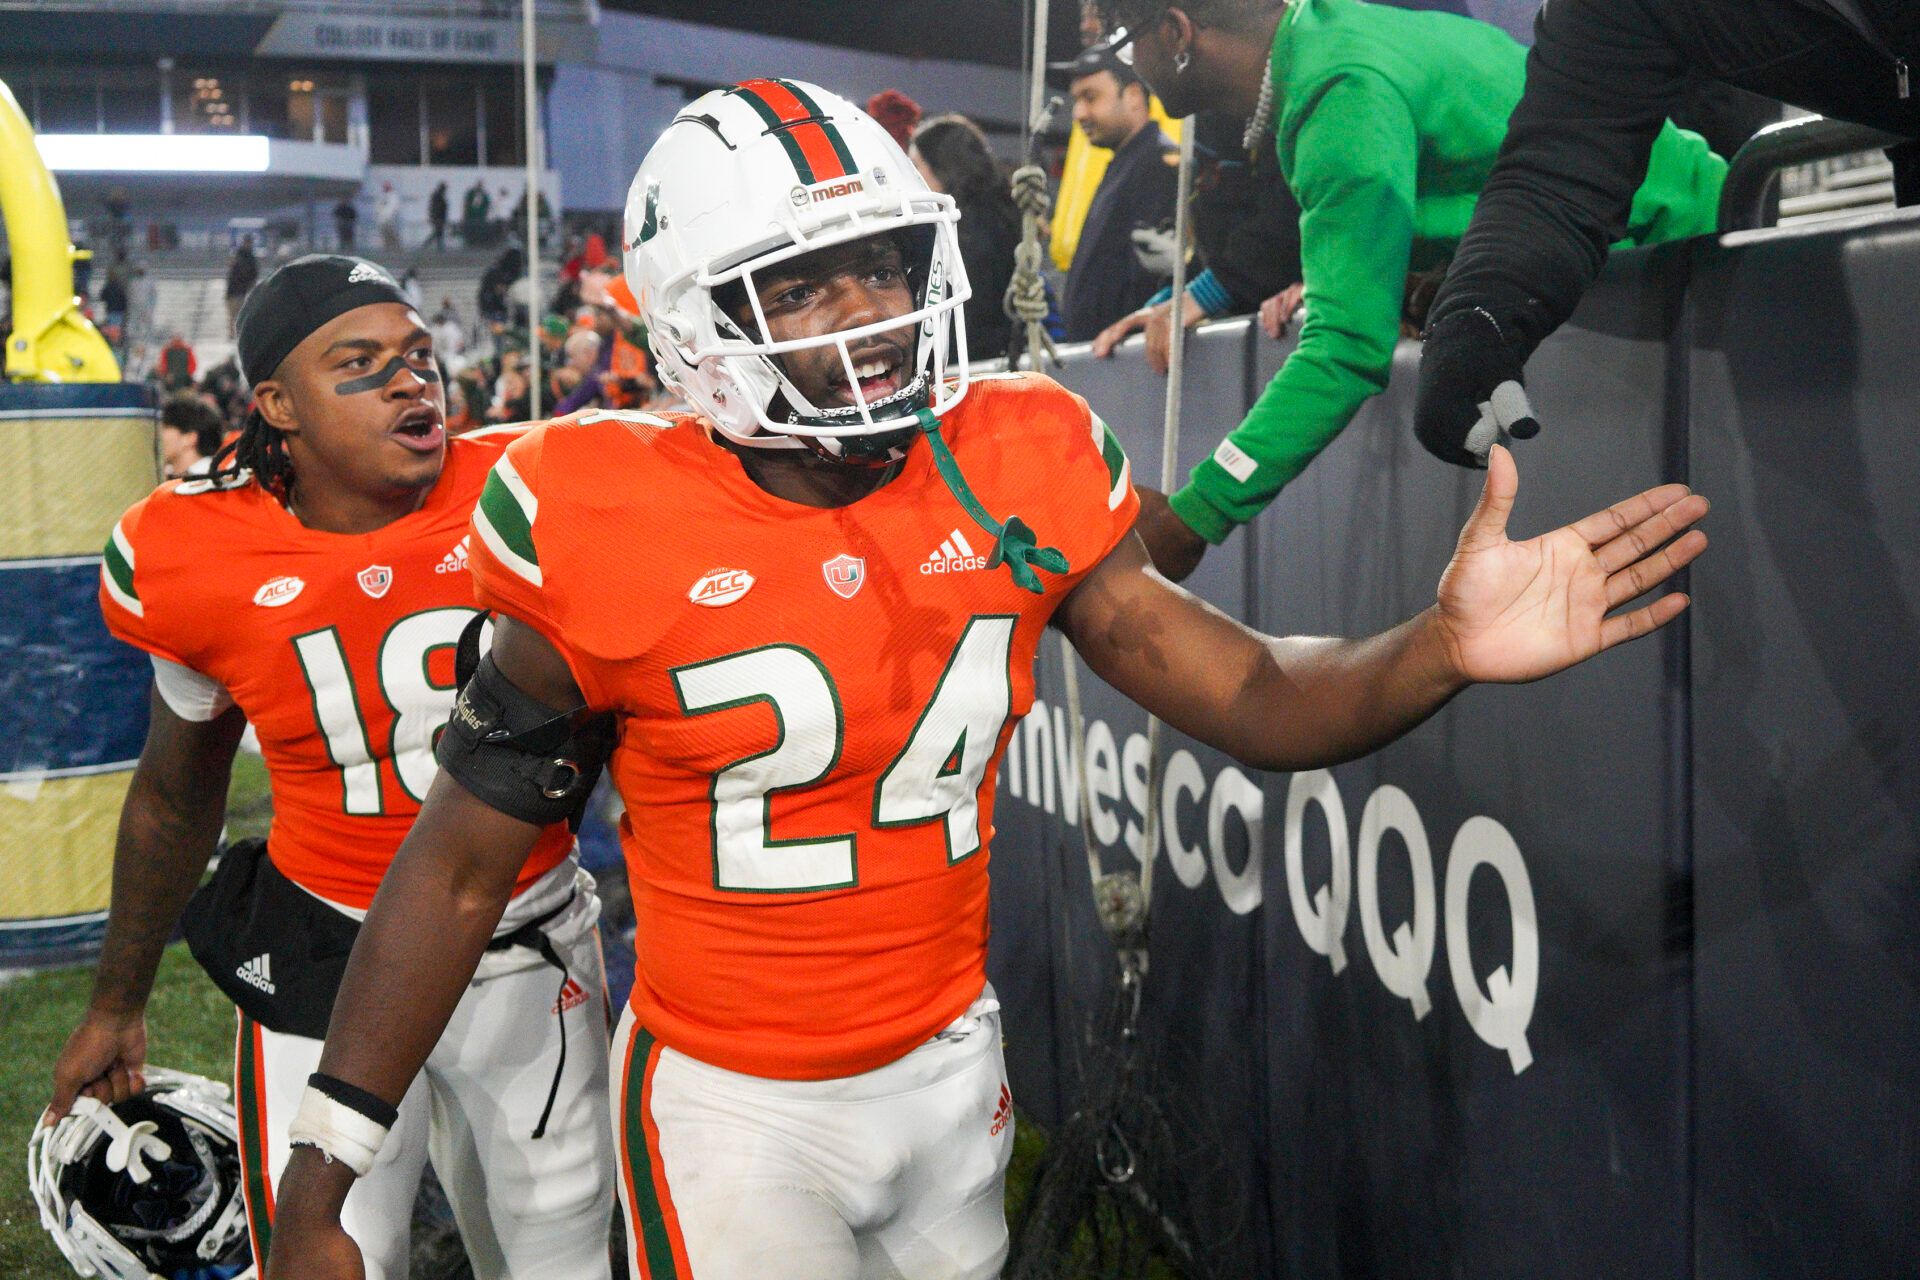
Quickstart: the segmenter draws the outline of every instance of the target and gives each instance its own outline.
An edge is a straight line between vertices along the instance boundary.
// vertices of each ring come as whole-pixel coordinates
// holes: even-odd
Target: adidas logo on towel
[[[448,553],[436,567],[436,574],[465,573],[469,566],[469,537],[463,537],[453,550]]]
[[[270,953],[264,953],[241,965],[236,971],[237,978],[269,995],[275,994],[276,989],[270,974]]]
[[[922,575],[947,574],[985,568],[988,558],[977,553],[971,546],[961,531],[956,528],[930,555],[920,568]]]
[[[1012,1098],[1008,1086],[1002,1083],[997,1104],[991,1121],[990,1136],[997,1137],[1013,1118]]]

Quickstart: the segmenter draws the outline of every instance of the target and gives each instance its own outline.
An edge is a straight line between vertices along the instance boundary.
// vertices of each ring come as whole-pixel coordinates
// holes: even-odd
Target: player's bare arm
[[[1679,485],[1659,486],[1533,540],[1510,541],[1505,531],[1519,483],[1511,455],[1496,446],[1482,497],[1466,524],[1432,606],[1389,631],[1365,639],[1271,638],[1253,632],[1160,577],[1138,537],[1125,539],[1071,595],[1055,619],[1096,673],[1176,728],[1254,767],[1278,771],[1319,767],[1366,755],[1415,727],[1470,683],[1537,680],[1667,624],[1687,607],[1687,597],[1673,592],[1624,613],[1610,613],[1661,583],[1705,551],[1707,535],[1692,527],[1708,512],[1707,500]]]
[[[245,720],[236,707],[204,723],[176,715],[156,690],[151,699],[149,731],[122,810],[116,843],[108,924],[89,1009],[56,1061],[49,1119],[60,1120],[81,1094],[108,1103],[121,1102],[141,1090],[145,1060],[145,1009],[161,955],[216,846],[224,816],[229,773]]]
[[[333,1011],[320,1070],[396,1105],[438,1041],[505,909],[521,866],[543,828],[511,817],[472,795],[443,770],[436,778],[361,927]],[[317,1255],[360,1263],[337,1218],[353,1177],[351,1169],[308,1146],[294,1149],[281,1185],[268,1274],[335,1274],[312,1266]],[[537,630],[505,616],[497,620],[490,654],[502,674],[526,695],[552,707],[578,706],[582,700],[563,659]],[[302,1272],[281,1272],[289,1260],[300,1260]]]

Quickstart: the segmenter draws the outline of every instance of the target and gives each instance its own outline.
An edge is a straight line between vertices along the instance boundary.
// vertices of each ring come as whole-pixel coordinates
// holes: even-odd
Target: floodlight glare
[[[35,138],[44,161],[53,172],[192,173],[260,173],[269,170],[269,139],[260,135],[208,136],[183,135],[43,134]]]

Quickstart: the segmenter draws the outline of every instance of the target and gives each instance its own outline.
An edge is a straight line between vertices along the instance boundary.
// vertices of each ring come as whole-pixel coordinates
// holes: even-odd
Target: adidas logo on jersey
[[[276,989],[270,974],[270,953],[264,953],[244,963],[236,971],[236,976],[241,980],[269,995],[275,994]]]
[[[453,550],[449,552],[435,568],[436,574],[463,573],[467,571],[469,566],[469,537],[463,537]]]
[[[1011,1094],[1007,1085],[1003,1083],[1000,1088],[999,1098],[990,1127],[990,1136],[998,1137],[1012,1119],[1013,1114]]]
[[[560,996],[556,1002],[553,1010],[554,1014],[561,1014],[587,1003],[588,995],[585,989],[576,981],[569,976],[565,982]]]
[[[985,568],[988,558],[978,554],[971,546],[961,531],[956,528],[930,555],[920,568],[922,575],[947,574]]]

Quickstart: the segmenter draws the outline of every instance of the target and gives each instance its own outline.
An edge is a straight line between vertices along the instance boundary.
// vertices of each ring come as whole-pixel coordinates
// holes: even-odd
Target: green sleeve
[[[1413,118],[1403,98],[1386,80],[1368,71],[1348,71],[1328,85],[1288,143],[1285,128],[1279,143],[1282,164],[1299,202],[1306,317],[1297,346],[1243,421],[1170,499],[1174,512],[1210,543],[1219,544],[1237,526],[1255,517],[1348,423],[1364,401],[1386,386],[1398,336],[1414,223],[1418,140]]]

